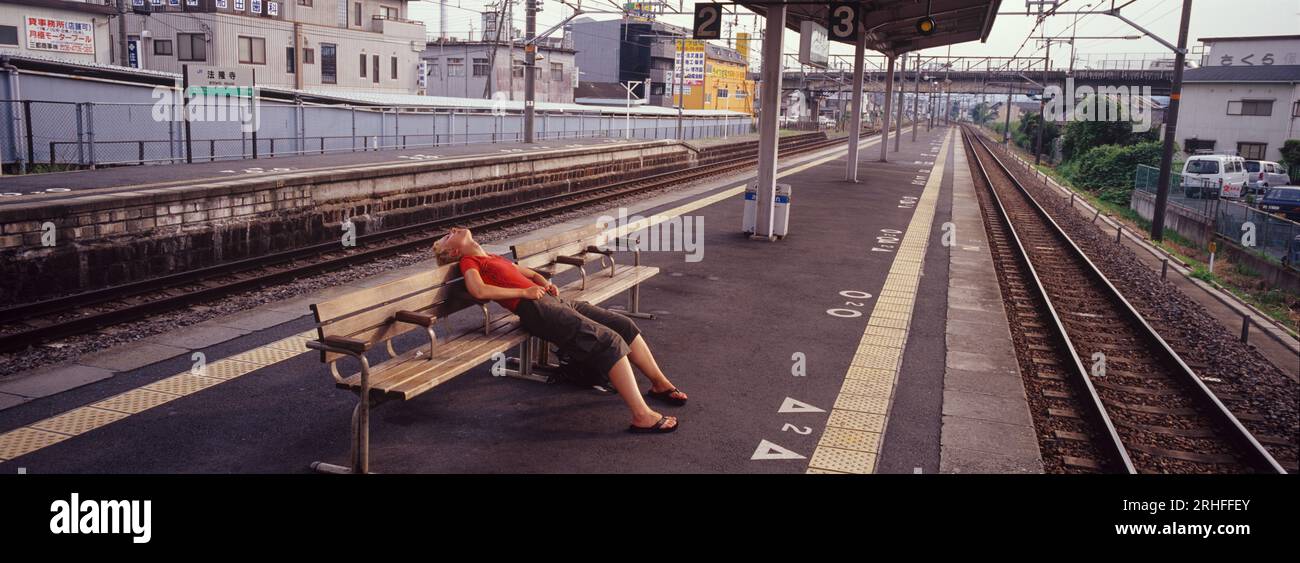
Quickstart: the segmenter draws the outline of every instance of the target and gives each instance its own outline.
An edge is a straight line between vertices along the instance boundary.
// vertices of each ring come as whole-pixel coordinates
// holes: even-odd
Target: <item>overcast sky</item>
[[[1208,37],[1300,34],[1300,0],[1195,0],[1190,24],[1189,45],[1195,46],[1197,38]],[[1025,41],[1035,26],[1035,17],[999,15],[987,43],[970,42],[951,46],[952,55],[991,56],[1042,56],[1036,40]],[[1069,36],[1072,31],[1079,36],[1122,36],[1139,34],[1119,19],[1100,14],[1079,16],[1076,28],[1074,15],[1061,15],[1048,18],[1033,35],[1038,36],[1045,26],[1048,36]],[[1125,15],[1157,35],[1175,43],[1182,2],[1175,0],[1138,0],[1122,10]],[[1137,40],[1113,39],[1077,40],[1078,55],[1118,57],[1126,53],[1159,53],[1167,50],[1155,41],[1145,37]],[[465,39],[473,29],[475,37],[481,36],[480,13],[485,10],[483,0],[447,0],[447,33]],[[439,31],[438,0],[411,2],[411,17],[425,22],[431,34]],[[741,8],[741,15],[725,17],[724,35],[731,35],[736,31],[756,32],[762,24],[755,15]],[[543,0],[544,10],[538,17],[540,32],[572,13],[572,9],[556,0]],[[1112,0],[1064,0],[1059,11],[1086,11],[1108,7]],[[623,0],[582,0],[583,12],[613,11]],[[687,15],[662,15],[661,20],[690,28],[692,1],[680,2]],[[1068,63],[1069,45],[1053,45],[1053,59],[1058,64]],[[1024,11],[1024,0],[1003,0],[1000,13]],[[785,52],[797,52],[798,35],[787,31]],[[523,0],[518,0],[515,16],[516,28],[523,29]],[[852,55],[852,47],[832,43],[832,54]],[[589,14],[594,19],[618,18],[616,14]],[[947,47],[922,51],[926,54],[945,54]],[[670,0],[669,5],[675,7],[680,3]]]

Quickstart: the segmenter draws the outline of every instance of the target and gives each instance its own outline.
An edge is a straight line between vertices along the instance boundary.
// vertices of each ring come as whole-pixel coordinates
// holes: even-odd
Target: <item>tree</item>
[[[1038,128],[1043,121],[1041,114],[1033,113],[1025,115],[1019,122],[1018,127],[1017,143],[1024,148],[1032,152],[1036,149]],[[1049,150],[1055,138],[1060,137],[1060,129],[1055,123],[1046,122],[1042,142],[1044,151]]]
[[[1094,147],[1106,145],[1128,145],[1155,140],[1159,137],[1155,131],[1138,133],[1133,131],[1133,122],[1126,120],[1103,121],[1099,120],[1075,121],[1069,122],[1065,130],[1062,151],[1064,160],[1071,161]],[[1101,102],[1107,106],[1103,111],[1112,116],[1118,115],[1117,108],[1111,100]],[[1091,104],[1095,101],[1091,98],[1084,102],[1085,106]]]
[[[972,107],[969,111],[969,115],[974,122],[978,124],[983,124],[988,122],[993,119],[994,114],[989,103],[982,102]]]
[[[1289,175],[1292,183],[1300,183],[1300,140],[1293,139],[1285,141],[1281,151],[1283,161],[1287,166]]]

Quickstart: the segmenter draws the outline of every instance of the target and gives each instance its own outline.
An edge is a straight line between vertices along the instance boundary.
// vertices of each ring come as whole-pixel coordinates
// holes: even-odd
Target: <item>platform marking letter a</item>
[[[41,227],[42,231],[41,239],[43,247],[54,247],[56,244],[56,226],[51,222],[48,221],[43,223]]]
[[[1256,244],[1256,228],[1254,223],[1250,221],[1247,221],[1242,224],[1241,229],[1243,233],[1241,239],[1242,246],[1249,247],[1254,247]]]
[[[800,352],[794,352],[791,358],[794,363],[791,368],[792,377],[802,377],[806,376],[806,357],[804,353]]]

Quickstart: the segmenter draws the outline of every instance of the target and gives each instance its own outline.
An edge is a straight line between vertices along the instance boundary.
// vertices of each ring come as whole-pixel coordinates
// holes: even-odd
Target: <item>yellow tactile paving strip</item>
[[[123,419],[177,399],[306,352],[305,342],[315,337],[316,330],[312,329],[235,356],[215,361],[194,372],[185,371],[79,408],[16,429],[0,435],[0,461],[7,461]]]
[[[123,419],[171,401],[307,352],[305,342],[316,339],[316,330],[312,329],[206,365],[197,370],[182,372],[155,382],[25,426],[0,435],[0,462],[7,461]],[[629,225],[630,232],[738,195],[746,188],[742,184],[690,202]],[[847,151],[837,151],[828,155],[778,172],[778,178],[797,173],[839,158]],[[880,425],[871,419],[840,419],[856,424],[845,429],[854,432],[873,429]],[[848,434],[836,434],[837,443],[854,444],[858,437]],[[860,144],[859,150],[863,150],[879,142],[877,138]]]
[[[952,135],[951,130],[944,140],[879,296],[875,304],[823,433],[809,463],[807,473],[841,473],[864,474],[873,473],[903,355],[920,278],[920,269],[928,244]]]

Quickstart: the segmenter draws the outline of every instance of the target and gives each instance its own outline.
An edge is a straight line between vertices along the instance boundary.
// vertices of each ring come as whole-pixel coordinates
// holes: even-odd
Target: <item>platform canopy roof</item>
[[[892,56],[922,49],[978,40],[986,41],[1002,0],[864,0],[859,3],[866,8],[862,26],[866,41],[865,48]],[[828,22],[829,1],[815,2],[808,0],[765,0],[743,1],[737,3],[759,14],[765,15],[767,5],[784,4],[788,5],[786,27],[799,32],[803,21],[814,21],[825,27]],[[928,15],[933,18],[937,24],[933,32],[927,35],[920,33],[916,26],[918,20]]]

